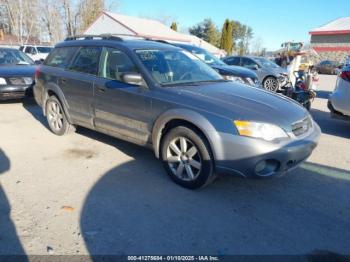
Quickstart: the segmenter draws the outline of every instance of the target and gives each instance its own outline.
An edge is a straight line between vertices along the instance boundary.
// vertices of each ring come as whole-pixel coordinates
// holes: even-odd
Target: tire
[[[277,92],[279,88],[279,84],[276,78],[272,77],[266,77],[268,78],[264,79],[263,84],[264,89],[267,90],[274,92]]]
[[[161,159],[165,169],[170,177],[176,184],[189,189],[196,189],[205,187],[213,181],[215,177],[213,156],[208,142],[204,136],[197,131],[191,128],[183,126],[179,126],[169,131],[165,136],[161,144]]]
[[[45,107],[47,121],[50,129],[53,133],[59,136],[62,136],[74,131],[75,131],[75,127],[69,123],[66,116],[62,106],[59,100],[54,96],[50,96],[52,97],[49,97],[46,103],[46,109]]]

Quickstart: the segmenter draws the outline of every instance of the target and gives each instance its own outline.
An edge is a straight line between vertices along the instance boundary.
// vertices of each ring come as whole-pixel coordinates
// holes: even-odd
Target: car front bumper
[[[23,98],[32,94],[32,85],[27,85],[25,86],[0,86],[0,100],[18,99]]]
[[[274,143],[267,142],[262,140],[244,137],[225,134],[221,134],[221,141],[222,149],[216,157],[216,171],[219,173],[226,173],[239,175],[245,177],[268,177],[281,175],[295,168],[309,157],[317,145],[321,132],[319,127],[314,121],[312,130],[307,135],[302,138],[295,139],[288,142]]]

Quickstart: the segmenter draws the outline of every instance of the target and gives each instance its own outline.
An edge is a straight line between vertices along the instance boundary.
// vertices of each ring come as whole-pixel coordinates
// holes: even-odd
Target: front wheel
[[[277,91],[279,87],[279,85],[277,79],[273,77],[268,77],[263,81],[263,85],[264,89],[274,92],[278,92]]]
[[[73,130],[74,130],[74,126],[69,123],[65,114],[63,110],[63,108],[60,102],[55,96],[50,96],[46,103],[46,115],[49,127],[52,132],[57,135],[62,136],[68,133]]]
[[[186,188],[193,189],[204,187],[214,180],[215,176],[214,169],[214,163],[209,144],[204,136],[194,129],[181,126],[173,129],[167,133],[161,144],[161,158],[165,169],[172,180],[176,183]]]

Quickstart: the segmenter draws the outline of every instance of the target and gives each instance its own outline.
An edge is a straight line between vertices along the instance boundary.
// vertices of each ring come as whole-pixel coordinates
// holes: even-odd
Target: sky
[[[176,20],[179,24],[180,29],[184,30],[200,22],[206,18],[211,18],[217,25],[220,31],[226,18],[233,20],[237,20],[252,27],[255,39],[259,39],[263,46],[270,50],[277,50],[283,42],[290,41],[296,41],[309,42],[309,36],[308,32],[314,28],[318,27],[340,17],[350,16],[350,0],[249,0],[183,0],[107,0],[108,5],[112,4],[112,10],[126,15],[146,17],[157,17],[163,20]],[[252,43],[257,42],[253,38]],[[113,2],[118,2],[118,4],[113,4]]]

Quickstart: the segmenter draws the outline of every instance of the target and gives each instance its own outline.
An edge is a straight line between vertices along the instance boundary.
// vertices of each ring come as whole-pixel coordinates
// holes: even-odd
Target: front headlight
[[[234,123],[240,135],[250,137],[263,139],[267,141],[272,141],[276,139],[287,138],[288,138],[288,136],[286,132],[281,128],[277,126],[272,124],[255,122],[245,121],[234,121]]]
[[[0,78],[0,85],[7,85],[6,79],[2,78]]]
[[[223,77],[225,80],[234,81],[241,83],[243,83],[244,85],[245,81],[240,77],[238,77],[230,75],[223,75]]]

